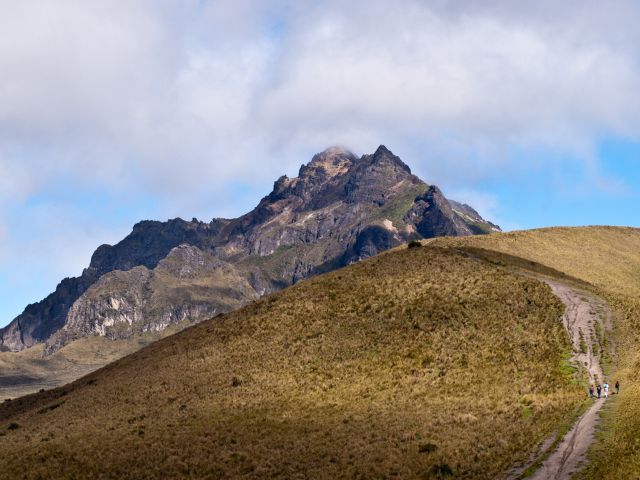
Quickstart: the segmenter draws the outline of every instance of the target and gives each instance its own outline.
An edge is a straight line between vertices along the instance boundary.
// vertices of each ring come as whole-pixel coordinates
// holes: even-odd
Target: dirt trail
[[[599,357],[600,341],[596,332],[597,324],[602,335],[611,327],[611,314],[605,303],[589,294],[574,289],[562,283],[545,280],[567,308],[562,320],[571,337],[574,352],[573,361],[584,366],[587,370],[592,384],[602,383],[604,379]],[[566,480],[578,471],[589,447],[594,439],[594,432],[598,417],[598,412],[604,403],[604,399],[599,399],[580,417],[562,440],[555,451],[546,459],[538,470],[529,478],[536,480]]]

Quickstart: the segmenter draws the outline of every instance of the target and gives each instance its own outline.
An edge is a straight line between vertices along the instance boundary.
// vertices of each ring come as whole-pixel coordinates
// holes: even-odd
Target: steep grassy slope
[[[468,246],[492,249],[539,262],[591,283],[596,286],[614,309],[616,330],[615,340],[618,353],[617,364],[609,366],[610,384],[619,379],[622,385],[621,395],[608,408],[600,441],[591,455],[592,464],[583,474],[584,478],[638,478],[640,474],[640,450],[638,446],[638,434],[640,425],[640,229],[609,227],[586,227],[582,228],[557,228],[493,235],[483,238],[470,238],[459,241],[455,239],[437,240],[433,245]]]
[[[464,478],[494,478],[572,416],[583,395],[566,365],[567,337],[558,320],[563,307],[547,286],[447,249],[417,248],[391,252],[299,284],[228,315],[220,316],[155,343],[68,386],[5,403],[0,406],[0,450],[3,460],[0,478],[47,478],[55,475],[79,478],[253,477],[308,478],[431,478],[454,473]]]

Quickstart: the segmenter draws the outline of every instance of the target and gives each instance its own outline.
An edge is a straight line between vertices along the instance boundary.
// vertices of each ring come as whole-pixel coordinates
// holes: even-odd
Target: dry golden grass
[[[593,284],[605,292],[613,292],[640,296],[640,229],[624,227],[557,227],[480,236],[436,239],[430,245],[455,246],[471,246],[495,250],[537,262]]]
[[[3,461],[0,478],[156,478],[179,477],[206,478],[248,477],[257,478],[435,478],[452,473],[463,478],[495,478],[572,416],[583,394],[565,363],[569,341],[558,320],[563,308],[547,286],[447,249],[415,248],[392,252],[304,282],[233,313],[215,318],[155,343],[68,386],[4,403],[0,408],[0,450]]]
[[[622,386],[620,395],[608,406],[598,441],[590,455],[591,465],[581,474],[582,478],[640,479],[640,450],[639,446],[640,414],[640,229],[616,227],[584,227],[580,228],[554,228],[469,238],[437,240],[432,244],[463,247],[470,246],[491,249],[539,262],[595,285],[611,306],[615,314],[615,340],[618,353],[617,363],[609,366],[609,381],[613,385],[618,378]]]

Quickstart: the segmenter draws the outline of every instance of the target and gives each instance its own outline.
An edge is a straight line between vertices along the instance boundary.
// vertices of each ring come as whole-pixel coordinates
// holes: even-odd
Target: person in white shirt
[[[608,398],[608,393],[609,387],[608,382],[605,382],[603,386],[604,394],[605,399]]]

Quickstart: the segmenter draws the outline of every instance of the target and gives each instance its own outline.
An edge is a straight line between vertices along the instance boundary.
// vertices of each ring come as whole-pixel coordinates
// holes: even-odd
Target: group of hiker
[[[594,391],[594,386],[592,383],[589,387],[589,394],[590,398],[596,398],[596,391],[597,393],[597,398],[604,396],[605,399],[608,398],[609,392],[609,384],[605,381],[602,386],[598,382]],[[619,394],[620,389],[620,385],[619,381],[616,381],[615,386],[616,394]]]

